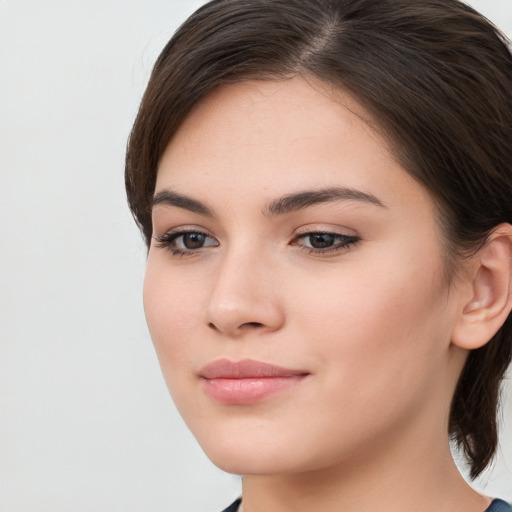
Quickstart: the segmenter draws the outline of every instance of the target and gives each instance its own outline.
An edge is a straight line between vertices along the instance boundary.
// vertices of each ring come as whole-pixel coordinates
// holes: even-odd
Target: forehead
[[[312,136],[316,132],[319,137],[330,138],[337,135],[331,133],[335,124],[349,124],[354,129],[366,131],[368,136],[374,136],[377,143],[386,144],[384,138],[379,137],[371,127],[373,123],[371,117],[351,94],[315,78],[295,77],[288,79],[257,81],[244,81],[218,87],[194,107],[170,142],[170,147],[174,146],[185,136],[191,142],[199,142],[204,143],[206,138],[213,138],[218,146],[223,140],[219,137],[223,132],[231,130],[233,144],[238,140],[248,136],[252,141],[274,146],[279,141],[285,140],[289,143],[305,135]]]
[[[375,195],[387,196],[381,200],[412,196],[414,201],[430,202],[423,187],[404,171],[388,148],[386,140],[371,127],[371,119],[358,102],[349,94],[322,82],[295,78],[281,81],[249,81],[220,87],[195,107],[172,139],[161,159],[157,177],[156,191],[165,188],[172,188],[188,194],[192,191],[205,200],[216,191],[232,199],[234,192],[253,197],[259,192],[269,198],[292,192],[296,189],[342,186],[367,191]]]

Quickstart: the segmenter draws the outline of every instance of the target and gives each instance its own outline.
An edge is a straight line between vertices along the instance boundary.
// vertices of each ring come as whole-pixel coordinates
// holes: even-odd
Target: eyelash
[[[340,252],[349,250],[353,246],[357,244],[360,240],[360,238],[356,236],[327,231],[310,231],[299,235],[292,241],[291,245],[299,245],[300,249],[306,251],[310,254],[316,254],[320,255],[333,252]],[[314,236],[318,236],[321,235],[327,235],[339,240],[338,242],[331,246],[323,249],[305,246],[297,243],[299,240]]]
[[[213,237],[202,231],[194,229],[189,230],[171,231],[159,237],[155,237],[156,247],[168,250],[172,256],[179,256],[179,257],[196,255],[203,249],[209,247],[217,247],[219,244]],[[339,252],[346,251],[359,242],[360,238],[356,236],[326,231],[310,231],[297,235],[289,244],[293,246],[299,246],[300,249],[312,254],[320,255],[333,252]],[[182,249],[175,246],[176,240],[187,235],[199,235],[216,242],[212,244],[193,249]],[[308,247],[298,242],[311,236],[330,236],[340,241],[331,246],[321,249],[320,248]]]
[[[157,247],[165,249],[171,252],[172,256],[189,256],[197,254],[199,250],[210,246],[204,246],[197,249],[181,249],[172,244],[174,244],[178,238],[188,235],[199,235],[211,240],[216,240],[204,232],[197,229],[191,229],[189,230],[181,230],[172,232],[168,232],[161,236],[155,238]],[[217,241],[215,246],[219,245]]]

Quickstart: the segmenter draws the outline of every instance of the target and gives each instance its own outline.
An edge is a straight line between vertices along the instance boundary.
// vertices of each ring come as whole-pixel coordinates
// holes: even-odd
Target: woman
[[[464,450],[474,478],[491,462],[497,443],[496,415],[500,382],[511,358],[512,158],[512,56],[502,35],[484,18],[457,0],[213,0],[193,14],[176,33],[157,60],[130,137],[127,154],[126,182],[130,206],[149,248],[144,298],[147,320],[167,384],[181,414],[211,460],[225,471],[243,475],[243,497],[226,510],[263,511],[511,511],[507,503],[481,496],[466,484],[450,457],[449,436]]]

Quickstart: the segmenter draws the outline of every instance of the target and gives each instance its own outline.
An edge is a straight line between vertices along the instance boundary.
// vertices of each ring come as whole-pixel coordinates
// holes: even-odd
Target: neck
[[[244,476],[243,481],[243,512],[261,512],[271,510],[275,512],[302,512],[320,510],[324,512],[389,512],[432,512],[453,512],[461,510],[468,512],[483,512],[491,501],[475,492],[463,479],[453,461],[448,442],[438,443],[439,436],[435,433],[423,432],[423,437],[413,436],[409,440],[402,431],[393,439],[389,438],[380,447],[372,446],[363,457],[358,453],[357,461],[346,460],[341,465],[296,474],[255,476]]]

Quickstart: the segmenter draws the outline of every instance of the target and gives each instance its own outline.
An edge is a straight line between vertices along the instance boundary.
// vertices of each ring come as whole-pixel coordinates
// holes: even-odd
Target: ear
[[[476,349],[486,344],[496,333],[506,320],[512,308],[512,226],[508,224],[501,224],[491,234],[485,244],[472,259],[473,263],[470,273],[463,278],[469,287],[463,287],[469,291],[461,301],[459,314],[452,333],[452,344],[465,349]]]

